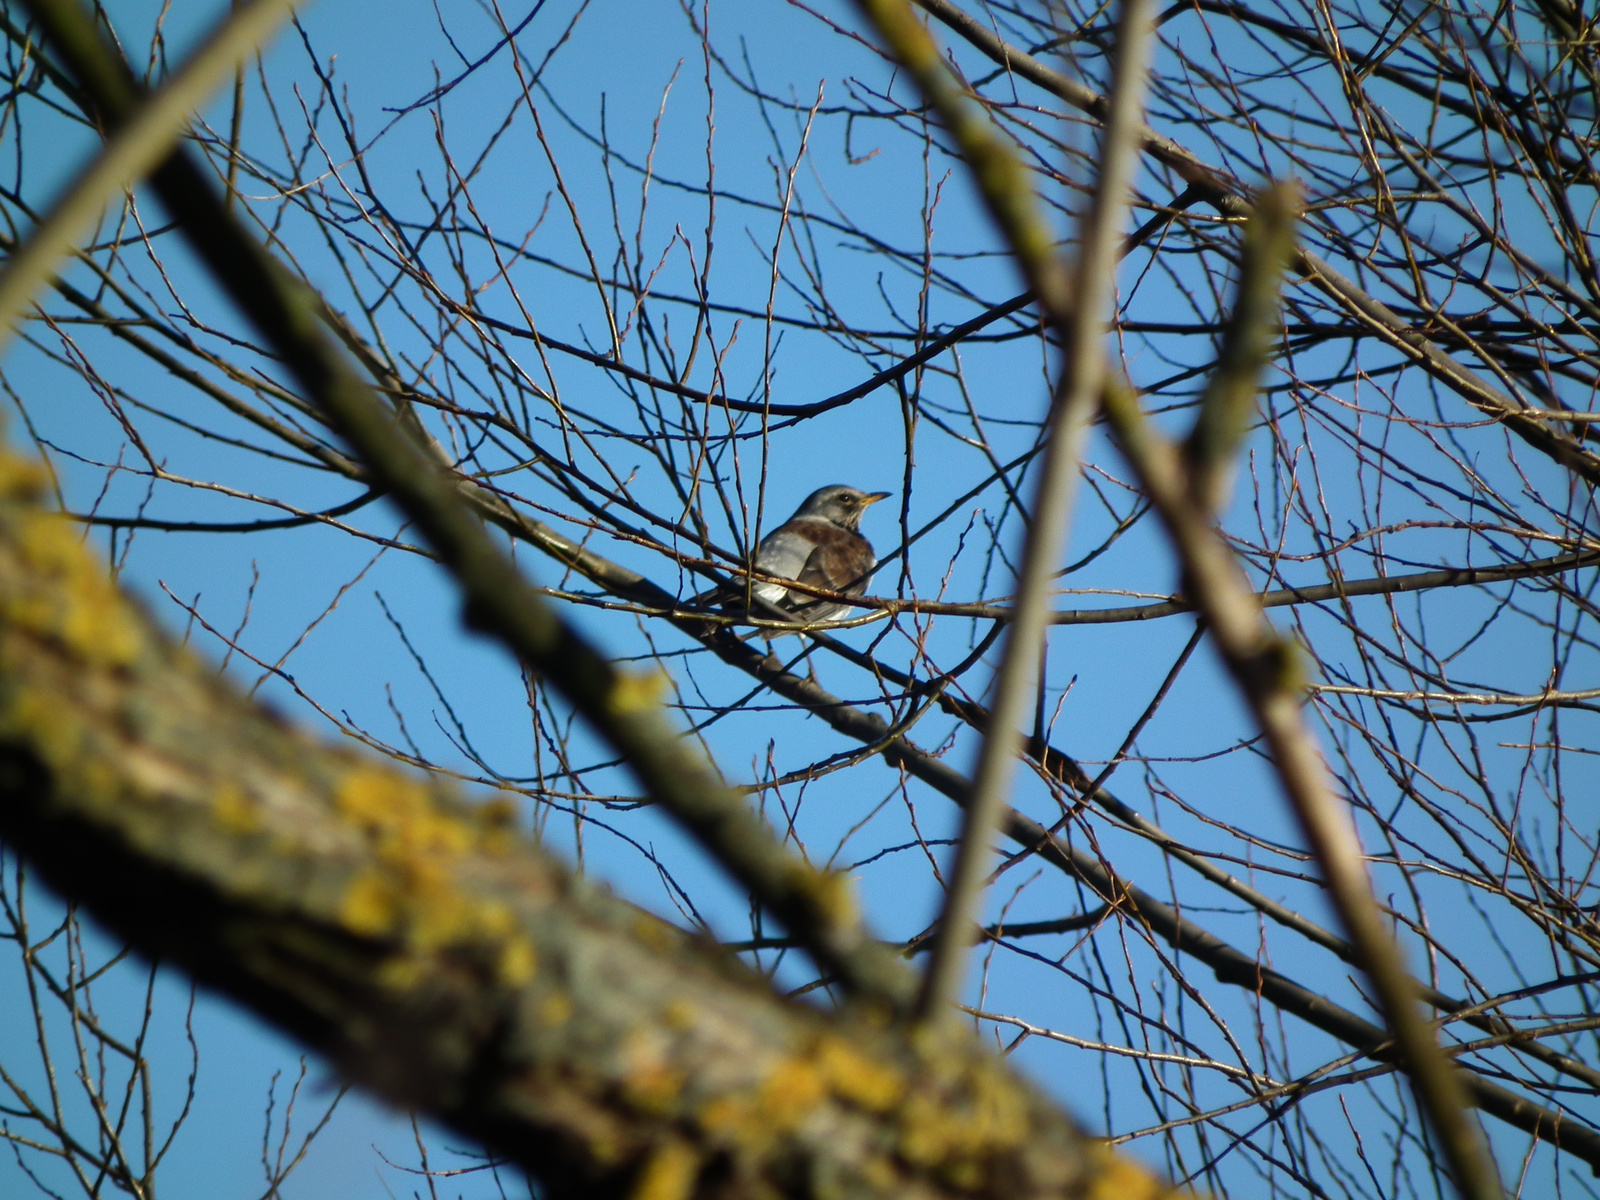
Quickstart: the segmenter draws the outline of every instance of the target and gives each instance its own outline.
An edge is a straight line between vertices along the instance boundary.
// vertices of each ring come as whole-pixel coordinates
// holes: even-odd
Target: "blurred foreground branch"
[[[1257,375],[1276,332],[1276,282],[1280,263],[1291,257],[1294,190],[1282,188],[1266,192],[1245,239],[1240,299],[1185,456],[1144,418],[1136,391],[1114,373],[1106,373],[1102,402],[1108,422],[1143,491],[1166,528],[1185,586],[1254,717],[1360,964],[1374,986],[1398,1052],[1462,1196],[1490,1200],[1503,1195],[1495,1164],[1467,1110],[1466,1089],[1425,1022],[1403,956],[1380,912],[1349,806],[1332,791],[1330,773],[1301,712],[1303,696],[1293,645],[1269,627],[1237,558],[1215,526],[1222,486],[1254,406]],[[1023,276],[1032,283],[1058,271],[1058,255],[1045,238],[1022,236],[1008,215],[1033,197],[1021,166],[1005,172],[993,164],[1011,156],[991,138],[946,70],[930,36],[912,16],[908,0],[864,0],[863,7],[895,57],[906,66],[960,148]],[[1035,283],[1045,317],[1071,347],[1077,314]],[[1115,103],[1107,114],[1109,139],[1126,113]]]
[[[696,836],[716,858],[858,995],[896,1008],[909,998],[909,979],[866,933],[847,882],[814,869],[784,848],[695,745],[680,736],[660,704],[664,680],[657,672],[636,676],[618,669],[526,580],[458,494],[455,480],[428,452],[449,463],[442,450],[406,435],[368,382],[348,362],[324,325],[328,310],[313,290],[285,269],[226,206],[210,178],[182,147],[162,161],[152,179],[163,201],[218,281],[280,355],[301,388],[420,529],[459,583],[467,621],[502,640],[525,665],[551,680],[627,763],[650,796]],[[113,145],[133,130],[119,127],[136,109],[138,86],[116,48],[97,36],[92,19],[74,0],[25,0],[106,120],[116,128]]]
[[[319,745],[243,699],[196,658],[176,647],[109,583],[65,521],[33,508],[41,473],[9,456],[0,471],[0,833],[143,953],[175,961],[328,1055],[345,1074],[393,1102],[425,1110],[525,1167],[553,1196],[846,1195],[1152,1196],[1159,1190],[1145,1175],[1098,1149],[1052,1106],[964,1035],[910,1043],[880,1026],[785,1000],[728,953],[577,880],[513,828],[514,809],[497,802],[476,807],[368,757]]]
[[[1434,1200],[1451,1186],[1353,942],[1330,919],[1325,875],[1274,788],[1259,728],[1213,655],[1215,599],[1174,566],[1170,528],[1216,524],[1244,574],[1227,582],[1238,614],[1259,603],[1306,660],[1299,704],[1358,829],[1385,926],[1402,941],[1428,1021],[1479,1113],[1502,1178],[1528,1196],[1584,1194],[1600,1156],[1597,744],[1600,383],[1596,47],[1566,3],[1363,5],[1343,0],[1204,0],[1160,11],[1108,343],[1173,471],[1160,507],[1097,422],[1082,456],[1068,562],[1050,563],[1048,627],[1009,718],[989,705],[1002,636],[1025,609],[1018,549],[1041,524],[1039,491],[1076,223],[1097,178],[1117,74],[1114,13],[1095,3],[920,3],[951,35],[918,68],[965,109],[953,127],[915,94],[905,70],[816,5],[699,6],[559,0],[521,7],[442,6],[435,23],[371,3],[402,34],[374,39],[349,4],[302,7],[294,34],[186,125],[187,174],[116,192],[93,236],[31,303],[0,373],[0,396],[116,575],[167,595],[234,675],[399,764],[515,796],[538,844],[726,941],[781,985],[855,1010],[877,951],[929,948],[983,738],[1021,735],[1021,767],[998,815],[1006,856],[954,943],[985,933],[963,1011],[1097,1131],[1215,1194]],[[723,765],[734,801],[801,885],[848,876],[871,921],[774,921],[783,903],[728,857],[735,888],[686,840],[660,838],[670,769],[638,772],[572,703],[535,645],[530,669],[472,648],[438,568],[482,537],[526,572],[464,572],[507,625],[543,608],[586,639],[599,690],[666,709],[655,725]],[[0,883],[0,935],[27,973],[54,972],[62,1049],[89,1018],[73,978],[131,1002],[103,1078],[18,1038],[0,1050],[0,1090],[60,1066],[143,1130],[52,1111],[4,1130],[55,1196],[145,1195],[185,1056],[142,1055],[147,972],[93,931],[59,934],[54,902],[14,922]],[[25,246],[119,120],[19,1],[2,0],[0,252]],[[774,636],[792,613],[707,612],[681,599],[749,571],[753,549],[801,495],[834,480],[896,493],[862,528],[881,560],[870,591],[832,635]],[[132,67],[135,100],[175,84],[213,11],[194,0],[156,7],[99,2],[95,27]],[[217,207],[315,292],[291,302],[313,357],[247,323],[203,263],[236,277]],[[416,454],[379,472],[332,413],[314,356],[396,418]],[[1045,248],[1021,298],[984,213],[953,199],[964,153],[983,160],[1013,237]],[[1303,201],[1280,300],[1275,259],[1240,237],[1272,178],[1298,181]],[[829,928],[866,949],[853,979]],[[172,213],[214,240],[194,257]]]

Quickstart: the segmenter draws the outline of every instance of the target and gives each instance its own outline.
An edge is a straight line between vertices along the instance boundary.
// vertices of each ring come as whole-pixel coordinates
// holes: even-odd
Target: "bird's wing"
[[[826,532],[818,539],[800,572],[792,577],[801,583],[857,596],[864,594],[876,562],[871,547],[861,535],[827,525]],[[803,593],[791,593],[796,606],[820,602],[819,598],[807,596]]]
[[[794,532],[789,522],[763,539],[757,549],[755,568],[762,573],[796,580],[801,575],[814,548],[814,543]],[[744,606],[747,593],[742,579],[709,590],[693,598],[692,604]],[[788,596],[788,589],[781,584],[750,580],[748,596],[773,604],[782,604]]]

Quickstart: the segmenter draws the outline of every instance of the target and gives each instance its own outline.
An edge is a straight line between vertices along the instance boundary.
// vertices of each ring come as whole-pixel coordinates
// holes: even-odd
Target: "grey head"
[[[820,519],[850,531],[858,530],[862,515],[866,507],[889,497],[890,492],[865,492],[847,485],[829,485],[817,490],[807,497],[790,520],[807,519]]]

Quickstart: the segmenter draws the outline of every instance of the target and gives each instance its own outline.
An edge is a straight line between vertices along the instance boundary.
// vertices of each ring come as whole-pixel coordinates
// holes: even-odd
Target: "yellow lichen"
[[[748,1122],[750,1106],[746,1098],[737,1096],[728,1095],[716,1097],[704,1104],[696,1115],[700,1127],[708,1134],[720,1141],[738,1140],[736,1134]]]
[[[681,1069],[662,1062],[654,1062],[637,1067],[629,1072],[624,1081],[622,1090],[626,1101],[635,1111],[656,1116],[669,1114],[682,1094],[687,1080],[687,1074]]]
[[[514,825],[519,813],[517,801],[514,797],[506,795],[497,795],[486,800],[478,806],[477,813],[485,824],[498,826],[503,825]]]
[[[473,831],[455,814],[440,809],[424,784],[399,772],[364,762],[358,763],[339,781],[334,798],[339,810],[356,821],[371,835],[376,835],[384,849],[420,853],[458,855],[474,842]]]
[[[231,832],[242,834],[258,832],[264,824],[260,811],[247,794],[231,781],[224,780],[217,783],[212,797],[212,810],[219,824]]]
[[[4,722],[11,730],[25,738],[36,754],[57,769],[70,769],[73,765],[93,762],[92,756],[82,755],[83,731],[56,695],[29,687],[15,687],[21,680],[12,680],[13,691],[8,689],[8,703],[3,715]]]
[[[472,835],[457,816],[438,810],[423,785],[399,773],[368,764],[358,764],[341,779],[334,792],[334,804],[369,840],[397,898],[407,911],[411,939],[426,945],[437,945],[468,924],[507,924],[504,913],[479,912],[473,921],[464,922],[457,906],[462,902],[451,877],[453,865],[472,844]]]
[[[0,449],[0,500],[13,501],[37,501],[44,493],[49,484],[50,476],[47,468],[43,463]]]
[[[889,1161],[878,1155],[873,1155],[861,1161],[858,1168],[862,1177],[868,1188],[879,1194],[888,1195],[904,1190],[899,1173]]]
[[[70,782],[63,785],[78,803],[90,804],[104,811],[141,796],[139,789],[129,787],[125,769],[134,756],[120,762],[112,759],[94,745],[94,732],[74,706],[62,699],[50,686],[32,686],[24,675],[8,678],[2,695],[6,704],[0,710],[0,729],[28,746],[59,777]]]
[[[500,982],[509,987],[520,987],[531,981],[537,972],[538,962],[537,953],[531,941],[523,936],[513,935],[507,937],[501,948],[498,972]]]
[[[423,954],[458,943],[495,944],[495,968],[500,983],[514,988],[526,984],[538,970],[536,948],[519,930],[516,916],[504,903],[476,898],[463,888],[458,872],[465,858],[504,834],[444,805],[421,782],[375,764],[354,763],[334,789],[334,805],[362,834],[374,852],[377,864],[352,883],[340,911],[345,919],[359,933],[402,937],[410,948]],[[384,978],[394,987],[410,986],[420,978],[426,958],[390,962]]]
[[[574,1009],[571,998],[564,992],[556,991],[548,994],[540,1000],[537,1010],[537,1018],[541,1025],[552,1028],[565,1024],[572,1016]]]
[[[769,1122],[777,1129],[790,1128],[799,1123],[801,1116],[823,1099],[827,1092],[826,1081],[816,1061],[808,1057],[782,1060],[766,1075],[761,1087],[759,1107]]]
[[[822,1039],[817,1052],[818,1062],[833,1093],[851,1104],[873,1112],[887,1111],[897,1103],[904,1093],[904,1079],[901,1071],[870,1058],[838,1036],[827,1036]]]
[[[812,903],[832,925],[846,928],[855,926],[859,919],[854,890],[850,877],[836,871],[818,870],[804,861],[794,861],[789,865],[787,882],[795,891],[809,895]]]
[[[901,1127],[897,1145],[900,1156],[913,1166],[926,1167],[935,1164],[945,1156],[948,1146],[945,1139],[952,1122],[938,1100],[920,1092],[912,1092],[898,1114]]]
[[[666,922],[650,914],[641,911],[634,914],[629,926],[630,935],[643,944],[646,948],[657,951],[666,951],[671,949],[681,936],[680,931]]]
[[[481,823],[488,832],[510,832],[516,828],[519,815],[519,807],[515,798],[507,795],[497,795],[481,803],[475,811]]]
[[[59,515],[29,512],[17,516],[6,531],[29,576],[24,580],[10,582],[3,595],[5,621],[56,643],[87,664],[113,668],[131,665],[143,645],[140,624],[98,560],[92,558],[67,520]]]
[[[694,1006],[682,999],[674,999],[668,1003],[662,1014],[664,1024],[670,1029],[677,1031],[686,1031],[697,1022],[697,1011]]]
[[[1022,1093],[1012,1078],[995,1062],[983,1060],[972,1071],[972,1095],[968,1127],[973,1133],[976,1143],[994,1147],[1014,1147],[1023,1144],[1032,1134],[1027,1106]]]
[[[436,967],[431,957],[414,954],[390,957],[379,964],[374,977],[382,988],[398,993],[409,992],[424,986]]]
[[[766,1072],[755,1090],[739,1095],[717,1097],[702,1107],[697,1116],[702,1129],[720,1141],[736,1144],[747,1150],[755,1150],[801,1125],[828,1098],[834,1079],[824,1061],[832,1056],[821,1041],[800,1054],[779,1058]]]
[[[391,933],[399,914],[399,904],[393,888],[380,873],[370,869],[361,873],[352,884],[347,887],[339,911],[340,919],[347,928],[360,935],[375,936]]]
[[[464,886],[464,863],[471,854],[501,852],[514,843],[517,802],[502,796],[473,811],[452,807],[419,779],[348,756],[332,789],[334,808],[365,844],[371,860],[353,873],[335,902],[337,916],[353,933],[401,940],[407,951],[384,965],[384,977],[392,986],[410,986],[426,975],[436,950],[453,945],[473,945],[505,986],[524,986],[538,968],[535,949],[507,904],[481,898]],[[66,518],[23,506],[37,499],[46,477],[40,467],[0,449],[0,631],[17,653],[25,653],[27,641],[48,642],[83,665],[102,672],[132,666],[154,643],[141,613],[127,601]],[[94,744],[99,727],[81,720],[72,700],[30,682],[26,671],[7,673],[7,688],[0,695],[0,725],[28,744],[70,783],[72,793],[86,802],[109,806],[167,794],[180,767],[141,743],[112,757]],[[211,798],[216,827],[230,835],[249,835],[270,827],[257,796],[235,783],[219,782]],[[135,704],[118,713],[135,736],[147,722]]]
[[[637,672],[618,669],[607,703],[611,710],[618,715],[632,715],[657,709],[667,692],[670,682],[664,671],[657,669],[649,669]]]
[[[1090,1180],[1085,1200],[1159,1200],[1173,1195],[1172,1191],[1126,1156],[1118,1154],[1102,1139],[1095,1139],[1096,1148],[1091,1157]]]
[[[678,1139],[671,1139],[656,1147],[641,1170],[629,1200],[685,1200],[692,1193],[699,1171],[699,1158],[693,1148]]]
[[[989,1157],[1022,1145],[1032,1133],[1025,1100],[1013,1081],[1006,1077],[998,1064],[975,1059],[966,1062],[960,1079],[947,1089],[913,1089],[899,1110],[899,1151],[908,1162],[938,1169],[962,1187],[977,1186],[964,1179],[969,1171]]]

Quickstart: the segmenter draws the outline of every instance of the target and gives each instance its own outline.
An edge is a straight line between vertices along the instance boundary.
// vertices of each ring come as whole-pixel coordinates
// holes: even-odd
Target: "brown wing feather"
[[[863,595],[876,562],[871,547],[862,536],[826,522],[806,522],[808,534],[817,544],[797,577],[797,582],[855,596]],[[803,593],[790,592],[788,599],[795,610],[829,602]]]

